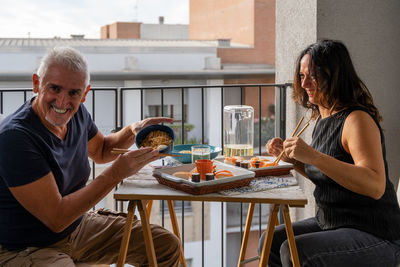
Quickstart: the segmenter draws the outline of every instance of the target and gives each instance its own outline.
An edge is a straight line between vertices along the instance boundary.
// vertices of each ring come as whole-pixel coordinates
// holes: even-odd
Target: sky
[[[130,22],[134,21],[146,23],[158,23],[159,16],[164,16],[164,24],[189,24],[189,0],[1,0],[0,17],[0,38],[21,37],[25,38],[29,37],[34,38],[51,38],[56,37],[69,38],[71,34],[84,34],[86,38],[100,38],[100,27],[118,21]]]

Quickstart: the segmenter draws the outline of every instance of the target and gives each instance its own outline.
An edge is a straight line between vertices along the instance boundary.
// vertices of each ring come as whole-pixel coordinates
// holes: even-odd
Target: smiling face
[[[39,94],[32,104],[34,110],[48,129],[55,133],[65,133],[67,129],[67,124],[71,118],[79,108],[80,104],[85,101],[86,94],[88,93],[90,86],[86,86],[86,77],[85,73],[73,71],[70,70],[64,66],[54,63],[48,66],[48,68],[41,80],[35,73],[33,76],[33,84],[34,92]]]
[[[309,102],[315,105],[318,105],[318,96],[319,90],[315,75],[309,68],[310,64],[310,58],[311,58],[309,54],[305,54],[302,58],[300,62],[300,71],[299,71],[301,86],[306,92],[309,98]]]

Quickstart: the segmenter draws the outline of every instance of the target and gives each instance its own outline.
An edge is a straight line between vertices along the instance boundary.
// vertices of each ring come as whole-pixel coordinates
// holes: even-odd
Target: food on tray
[[[235,175],[230,171],[228,170],[220,170],[216,171],[215,167],[212,173],[205,173],[206,181],[220,178],[222,178],[231,177]],[[190,172],[187,172],[191,174],[192,181],[194,182],[198,182],[194,180],[196,180],[198,175],[200,178],[200,175],[197,170],[197,168],[195,168],[190,171]],[[172,175],[176,176],[175,173]]]
[[[196,172],[192,172],[194,173],[191,173],[192,181],[193,182],[200,182],[200,174]]]
[[[157,130],[150,132],[144,139],[139,146],[143,147],[151,147],[154,149],[156,149],[161,145],[169,146],[173,141],[171,137],[166,132],[158,130]]]
[[[247,168],[262,168],[272,166],[279,166],[279,165],[265,158],[257,157],[253,157],[249,160],[245,160],[245,158],[241,156],[233,156],[231,157],[225,157],[224,163],[234,165],[238,167]]]
[[[248,169],[250,166],[250,161],[245,160],[240,162],[240,167]]]
[[[191,151],[189,150],[182,150],[177,153],[186,154],[191,154]]]
[[[206,181],[214,180],[215,178],[215,174],[213,173],[206,173],[205,178],[206,176]]]
[[[220,179],[218,178],[223,178],[235,176],[234,175],[231,171],[227,170],[218,170],[220,171],[216,171],[215,174],[215,178]]]
[[[279,165],[275,165],[275,163],[265,158],[254,157],[250,159],[252,169],[253,168],[261,168],[271,166],[277,166]]]
[[[198,169],[196,167],[194,168],[190,171],[192,174],[195,173],[199,173]],[[216,169],[215,166],[214,164],[212,172],[215,172]]]
[[[187,180],[192,177],[192,173],[191,172],[187,172],[180,171],[173,173],[173,176]]]
[[[227,163],[233,165],[237,165],[237,163],[238,163],[244,160],[245,159],[241,156],[233,156],[231,157],[225,157],[224,163]]]

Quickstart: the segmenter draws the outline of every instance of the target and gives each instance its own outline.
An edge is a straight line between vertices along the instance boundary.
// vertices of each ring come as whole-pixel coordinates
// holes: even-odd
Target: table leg
[[[294,266],[294,267],[298,267],[300,266],[298,254],[296,246],[294,234],[290,218],[288,205],[284,205],[283,207],[283,211],[285,226],[286,231],[288,239],[289,247],[291,255],[292,262]]]
[[[135,200],[137,201],[138,209],[140,216],[143,232],[146,249],[147,256],[148,258],[148,262],[150,267],[157,267],[157,263],[155,253],[153,241],[149,222],[145,206],[142,200]]]
[[[242,266],[241,262],[245,259],[247,247],[250,231],[253,216],[255,205],[255,203],[250,203],[249,206],[246,222],[245,229],[243,237],[242,242],[239,259],[238,263],[238,267]]]
[[[174,207],[174,204],[172,200],[167,200],[170,217],[173,230],[174,234],[178,237],[181,242],[181,244],[180,251],[181,249],[180,258],[180,262],[184,267],[188,266],[186,264],[186,260],[185,260],[183,248],[182,244],[182,240],[180,236],[180,232],[179,229],[176,215]]]
[[[278,215],[275,221],[274,225],[277,226],[279,225],[279,220]],[[272,212],[273,206],[274,205],[270,205],[270,214]]]
[[[259,267],[266,267],[268,262],[270,251],[272,245],[272,241],[274,233],[276,222],[278,218],[279,204],[273,204],[269,217],[266,234],[264,241]]]
[[[118,258],[117,267],[123,267],[125,263],[126,259],[126,256],[130,238],[132,226],[133,225],[134,213],[136,206],[136,202],[134,201],[129,201],[128,210],[124,231],[121,243],[120,252]]]
[[[147,203],[146,207],[147,209],[148,220],[150,221],[151,212],[153,203],[153,200],[149,200]]]

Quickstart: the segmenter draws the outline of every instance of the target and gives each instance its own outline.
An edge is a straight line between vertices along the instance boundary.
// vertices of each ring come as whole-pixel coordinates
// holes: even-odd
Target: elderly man
[[[105,136],[99,131],[82,103],[90,89],[87,63],[79,52],[70,48],[54,48],[43,58],[37,73],[33,75],[33,91],[38,94],[0,123],[0,266],[75,266],[74,262],[81,262],[111,264],[116,262],[125,222],[124,214],[103,211],[87,212],[125,178],[135,173],[148,163],[159,158],[158,151],[150,148],[144,148],[117,156],[110,152],[113,147],[127,148],[133,145],[137,131],[148,125],[173,121],[168,118],[150,118],[127,126],[118,132]],[[176,236],[159,226],[151,225],[152,233],[159,266],[177,266],[179,261],[180,243]],[[136,220],[132,228],[132,238],[127,257],[127,263],[137,266],[147,265],[147,260],[140,221]],[[90,172],[88,156],[97,163],[114,162],[90,184],[86,185]]]

